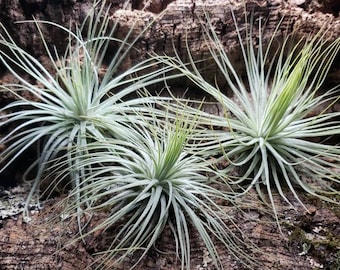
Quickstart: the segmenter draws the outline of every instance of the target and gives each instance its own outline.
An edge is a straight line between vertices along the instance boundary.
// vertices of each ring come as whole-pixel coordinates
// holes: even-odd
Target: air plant
[[[292,205],[292,200],[288,199],[287,188],[300,204],[304,205],[298,196],[301,190],[320,199],[335,203],[339,203],[334,195],[339,195],[340,146],[327,143],[329,138],[340,134],[340,113],[327,110],[339,99],[338,87],[323,92],[319,91],[324,81],[332,63],[340,48],[340,37],[332,42],[328,41],[320,31],[312,38],[301,40],[294,46],[288,47],[292,37],[287,36],[282,46],[273,57],[274,34],[267,47],[264,45],[261,18],[258,27],[258,45],[256,45],[253,34],[255,26],[251,22],[244,39],[234,19],[244,62],[247,81],[244,81],[231,62],[209,18],[202,27],[212,58],[232,93],[232,97],[227,96],[223,90],[207,81],[202,75],[188,49],[190,63],[183,63],[179,57],[175,61],[170,58],[166,62],[176,67],[201,89],[222,105],[224,115],[213,115],[202,112],[199,121],[204,125],[214,127],[198,134],[197,139],[206,141],[200,144],[209,156],[215,157],[217,162],[225,160],[230,164],[223,170],[227,174],[234,170],[240,174],[228,182],[242,188],[237,196],[243,195],[255,187],[260,197],[268,203],[268,197],[278,222],[278,214],[274,203],[273,194],[275,189],[288,204]],[[173,107],[179,108],[179,103],[174,103]],[[261,188],[265,187],[266,192]]]
[[[94,5],[81,26],[74,31],[52,22],[42,21],[30,21],[36,24],[46,51],[54,70],[51,72],[34,57],[18,46],[2,24],[0,38],[0,61],[21,83],[1,85],[1,91],[9,91],[16,96],[17,100],[0,109],[0,128],[15,126],[0,140],[0,144],[4,144],[8,147],[0,153],[3,166],[0,171],[4,170],[28,149],[39,142],[41,146],[37,159],[31,167],[37,170],[28,202],[37,190],[41,179],[50,165],[50,161],[62,154],[70,162],[69,166],[73,167],[78,161],[77,157],[87,152],[86,145],[95,140],[102,140],[108,137],[125,137],[125,128],[130,122],[143,124],[151,110],[153,115],[157,115],[157,111],[153,105],[155,101],[154,97],[138,95],[138,92],[143,92],[147,86],[159,83],[166,79],[166,73],[172,68],[164,66],[155,69],[156,65],[161,64],[160,57],[150,57],[124,70],[119,69],[131,50],[135,50],[134,46],[139,37],[146,31],[147,27],[135,38],[131,40],[134,25],[122,41],[114,37],[120,18],[113,22],[106,7],[105,1],[94,1]],[[64,57],[59,57],[57,50],[50,50],[41,30],[41,24],[49,25],[65,31],[69,37]],[[117,49],[112,55],[109,64],[103,69],[105,57],[112,42],[117,45]],[[82,178],[82,173],[78,171],[72,171],[70,176],[73,186],[79,186]],[[69,151],[77,144],[81,152],[77,153]],[[23,92],[29,93],[33,98],[27,99]],[[22,78],[21,73],[27,74],[29,79]],[[139,116],[143,114],[143,122]]]
[[[216,201],[222,201],[228,204],[233,203],[228,193],[220,191],[221,183],[215,180],[216,172],[205,158],[201,157],[195,145],[187,143],[191,138],[195,123],[189,124],[183,115],[173,122],[156,120],[147,127],[143,125],[131,125],[131,130],[126,135],[125,140],[115,139],[89,144],[91,154],[84,156],[78,166],[84,169],[86,181],[81,189],[76,189],[69,194],[68,198],[74,197],[79,198],[78,204],[69,203],[64,212],[64,216],[70,217],[76,208],[83,208],[83,213],[108,212],[107,216],[93,228],[82,234],[81,239],[89,234],[114,228],[110,248],[100,253],[100,269],[107,267],[111,269],[113,264],[120,262],[136,251],[142,251],[142,255],[138,255],[137,265],[144,256],[156,242],[166,228],[170,229],[175,240],[176,246],[176,254],[180,257],[182,269],[190,269],[190,242],[192,229],[196,230],[204,243],[215,265],[219,268],[223,268],[216,246],[216,240],[221,242],[225,247],[243,263],[254,262],[241,247],[242,240],[225,224],[232,221],[226,212]]]

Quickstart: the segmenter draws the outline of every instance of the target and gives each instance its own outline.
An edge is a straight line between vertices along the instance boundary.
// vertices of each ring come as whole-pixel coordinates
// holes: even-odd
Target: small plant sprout
[[[176,252],[180,259],[182,269],[190,269],[190,242],[192,230],[196,230],[204,243],[214,263],[219,269],[223,267],[221,263],[215,241],[219,241],[234,255],[243,263],[248,263],[252,260],[241,247],[242,240],[235,235],[235,231],[230,230],[226,224],[232,221],[225,211],[215,201],[220,200],[228,203],[232,202],[226,192],[220,191],[221,183],[214,180],[215,171],[211,168],[210,163],[200,156],[195,145],[187,143],[191,138],[194,125],[188,123],[186,119],[180,116],[176,121],[155,121],[148,126],[144,125],[131,126],[131,132],[127,133],[126,140],[113,139],[105,142],[94,142],[88,146],[92,153],[87,157],[83,158],[79,166],[84,168],[86,172],[86,186],[69,194],[80,198],[81,205],[87,205],[83,212],[109,211],[108,215],[101,223],[90,230],[88,234],[104,230],[113,229],[114,233],[110,248],[100,253],[100,268],[106,266],[110,269],[111,264],[119,262],[136,251],[141,251],[140,261],[161,235],[165,228],[170,229],[175,240],[176,246]],[[65,211],[72,213],[77,205],[69,204]],[[85,169],[91,167],[91,172]]]
[[[188,50],[191,61],[190,65],[179,60],[168,59],[168,63],[176,67],[201,89],[218,101],[224,110],[222,115],[213,115],[201,112],[200,123],[214,127],[197,136],[199,140],[206,139],[201,145],[209,156],[215,157],[217,161],[227,160],[229,165],[223,172],[238,171],[241,175],[229,182],[242,188],[238,196],[245,194],[254,186],[259,195],[265,202],[269,200],[278,222],[278,214],[274,204],[273,193],[275,189],[285,201],[292,205],[292,200],[287,197],[287,188],[301,205],[303,204],[299,197],[297,187],[309,194],[330,202],[339,203],[333,195],[339,194],[340,146],[327,143],[332,136],[339,136],[340,130],[339,112],[329,112],[328,108],[338,101],[339,96],[338,87],[324,92],[318,91],[322,85],[333,61],[340,49],[340,37],[332,42],[325,39],[321,32],[309,40],[302,40],[289,50],[289,41],[291,37],[287,37],[284,43],[271,60],[275,34],[266,48],[264,44],[261,21],[259,22],[258,43],[256,47],[253,35],[255,28],[253,24],[246,30],[245,39],[236,26],[246,72],[246,82],[242,79],[229,59],[227,54],[209,19],[202,27],[212,58],[233,94],[230,98],[218,87],[206,81],[202,76]],[[176,103],[176,111],[180,106]],[[261,188],[266,187],[266,192]]]
[[[120,40],[114,37],[119,22],[119,18],[115,21],[111,20],[105,1],[95,1],[92,9],[81,26],[73,32],[66,28],[53,22],[41,21],[31,21],[36,24],[53,69],[53,74],[34,57],[19,47],[11,37],[2,24],[0,38],[0,61],[21,83],[1,85],[1,91],[9,91],[16,96],[17,100],[0,109],[0,128],[15,126],[8,134],[0,139],[0,144],[4,144],[8,147],[1,153],[1,160],[4,165],[0,171],[4,170],[29,148],[40,142],[41,146],[36,162],[30,168],[36,167],[37,171],[28,201],[37,190],[41,179],[54,158],[63,155],[70,162],[69,166],[73,168],[78,161],[77,157],[87,153],[86,145],[95,140],[103,140],[107,137],[125,137],[125,128],[130,122],[143,124],[148,114],[157,114],[154,104],[155,97],[138,95],[134,98],[138,92],[145,90],[147,86],[159,83],[166,79],[166,73],[172,68],[164,66],[154,69],[157,65],[161,64],[160,57],[151,57],[136,64],[125,70],[119,69],[130,51],[135,50],[134,45],[139,38],[131,39],[134,24],[124,40]],[[41,24],[49,25],[64,30],[68,35],[68,42],[64,57],[59,57],[57,51],[50,51],[42,33]],[[118,44],[116,51],[112,53],[111,60],[105,69],[101,69],[104,65],[104,58],[107,54],[112,43]],[[70,175],[73,186],[79,186],[82,178],[82,172],[75,170]],[[70,150],[75,145],[79,145],[79,153]],[[28,93],[35,98],[27,99],[23,92]],[[26,73],[30,78],[26,79],[19,74]],[[143,121],[139,115],[143,115]]]

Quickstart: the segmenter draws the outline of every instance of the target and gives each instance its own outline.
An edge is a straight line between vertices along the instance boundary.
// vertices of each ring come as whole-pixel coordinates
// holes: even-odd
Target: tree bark
[[[253,14],[255,20],[261,17],[266,20],[264,32],[264,37],[270,37],[278,26],[277,34],[278,38],[294,32],[297,38],[307,37],[318,32],[323,28],[328,30],[323,37],[332,40],[340,36],[340,21],[339,12],[340,8],[337,0],[318,1],[292,0],[161,0],[153,0],[147,5],[143,3],[148,0],[131,0],[130,10],[119,10],[125,0],[111,0],[113,18],[120,20],[120,27],[117,36],[123,38],[134,24],[135,28],[131,38],[138,36],[141,30],[147,26],[150,22],[155,21],[150,28],[141,36],[136,46],[143,52],[131,55],[131,63],[140,60],[151,52],[172,55],[176,50],[185,62],[187,53],[186,49],[187,44],[195,58],[204,59],[208,52],[207,44],[202,40],[202,29],[198,18],[204,19],[204,12],[208,14],[216,32],[229,52],[233,52],[235,60],[239,63],[239,42],[236,34],[234,22],[230,10],[234,12],[239,29],[244,32],[245,26],[245,18]],[[58,23],[67,27],[79,24],[86,15],[91,6],[92,0],[77,1],[73,0],[54,1],[42,0],[0,0],[0,17],[1,21],[21,47],[25,48],[33,54],[40,58],[45,53],[35,26],[31,23],[15,23],[15,22],[34,18],[44,20],[48,20]],[[66,34],[53,27],[43,26],[44,36],[47,42],[58,47],[61,51],[66,45]],[[339,62],[336,69],[340,68]]]
[[[282,232],[279,231],[276,223],[266,207],[251,194],[242,198],[242,209],[231,206],[221,206],[232,217],[234,224],[227,223],[231,230],[238,232],[235,227],[235,223],[243,233],[242,238],[250,240],[260,248],[252,249],[246,244],[241,245],[248,254],[257,260],[259,266],[254,266],[250,269],[255,270],[288,269],[294,270],[339,269],[339,226],[337,226],[340,215],[336,205],[330,206],[317,200],[309,198],[303,194],[299,195],[308,211],[297,202],[292,195],[287,194],[297,210],[286,206],[278,195],[274,196],[275,204],[283,222],[281,226]],[[5,220],[0,220],[0,269],[9,270],[15,269],[34,270],[50,269],[61,270],[97,269],[99,256],[94,254],[110,247],[110,241],[116,232],[114,228],[87,236],[85,242],[79,241],[73,243],[69,241],[77,237],[77,223],[74,217],[61,221],[60,216],[61,202],[58,198],[44,203],[44,207],[41,211],[32,213],[30,223],[23,223],[21,215],[13,216]],[[175,254],[176,246],[169,228],[165,228],[155,247],[150,250],[137,266],[135,270],[149,270],[153,269],[168,270],[176,270],[181,268],[181,262]],[[215,269],[203,243],[196,232],[191,230],[191,265],[192,269],[214,270]],[[215,245],[219,253],[224,269],[233,269],[238,270],[249,269],[240,261],[229,254],[222,243],[216,240]],[[132,265],[140,258],[141,253],[137,251],[124,261],[107,269],[120,270],[131,269]],[[102,221],[108,213],[97,213],[93,218],[87,230]],[[107,262],[114,264],[113,260]]]

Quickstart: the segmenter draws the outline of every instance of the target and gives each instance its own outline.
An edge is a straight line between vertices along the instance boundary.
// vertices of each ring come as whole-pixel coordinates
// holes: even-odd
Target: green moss
[[[328,265],[328,269],[332,269],[339,270],[340,268],[340,250],[335,254],[335,258],[333,262],[332,262]]]
[[[312,241],[306,238],[306,234],[305,231],[298,227],[294,227],[294,228],[289,236],[288,241],[289,246],[294,249],[294,252],[299,252],[299,253],[303,252],[305,255],[308,252],[312,244]]]
[[[324,269],[340,269],[340,252],[339,248],[340,244],[340,236],[335,234],[330,228],[325,227],[327,234],[322,237],[318,237],[319,235],[314,236],[316,237],[310,237],[303,229],[298,226],[294,226],[290,227],[291,233],[289,236],[288,241],[289,248],[295,253],[297,253],[302,256],[307,255],[311,257],[321,264],[322,264]]]

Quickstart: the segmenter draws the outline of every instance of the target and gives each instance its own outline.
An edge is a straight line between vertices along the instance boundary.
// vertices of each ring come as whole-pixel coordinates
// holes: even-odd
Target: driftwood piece
[[[258,246],[259,250],[252,250],[245,244],[244,249],[257,260],[259,265],[251,268],[260,270],[283,269],[301,270],[324,269],[339,269],[339,237],[340,229],[338,225],[339,213],[335,205],[331,206],[318,200],[311,200],[301,194],[301,198],[305,204],[307,210],[295,203],[296,211],[286,206],[275,196],[276,205],[283,221],[282,228],[282,233],[280,233],[272,215],[265,211],[262,204],[254,198],[247,197],[242,199],[241,207],[244,211],[230,206],[222,206],[233,217],[233,221],[237,224],[245,236]],[[24,223],[20,215],[5,220],[0,223],[0,269],[8,270],[21,269],[29,270],[34,269],[51,269],[62,270],[95,269],[96,261],[100,258],[94,254],[103,250],[110,245],[110,238],[115,235],[115,230],[109,230],[93,234],[87,237],[85,243],[81,241],[70,244],[70,240],[75,238],[77,234],[77,225],[75,220],[67,219],[62,223],[60,217],[60,208],[56,207],[60,202],[60,198],[44,203],[44,209],[31,215],[32,221],[28,224]],[[153,269],[170,270],[180,270],[180,262],[175,253],[175,243],[169,229],[166,228],[157,243],[156,249],[152,249],[141,262],[137,265],[136,270],[149,270]],[[193,269],[211,270],[215,269],[201,239],[197,236],[197,232],[191,231],[191,265]],[[225,269],[247,269],[243,264],[228,253],[222,244],[216,241],[216,245]],[[140,253],[137,252],[121,263],[107,268],[114,270],[128,270],[140,257]],[[90,227],[100,222],[106,213],[98,213],[93,218]],[[235,226],[229,223],[231,229]],[[295,198],[289,198],[292,202]]]
[[[204,19],[204,12],[208,13],[210,19],[227,50],[232,52],[232,60],[238,63],[240,59],[238,44],[239,44],[230,10],[232,9],[237,20],[237,24],[241,31],[245,29],[245,15],[253,13],[255,19],[261,17],[266,20],[264,36],[271,37],[278,24],[282,20],[277,32],[278,37],[294,32],[298,38],[315,34],[323,28],[329,28],[324,37],[333,40],[340,36],[340,28],[339,5],[337,0],[320,1],[288,0],[159,0],[153,0],[148,5],[142,4],[149,1],[131,0],[130,10],[119,10],[125,0],[112,0],[107,2],[111,4],[114,19],[119,18],[120,22],[118,37],[124,37],[134,24],[135,29],[131,38],[138,36],[142,29],[152,22],[152,26],[141,36],[137,45],[141,52],[131,54],[129,63],[138,61],[149,53],[153,52],[172,55],[175,48],[185,62],[187,53],[186,49],[187,43],[195,59],[203,59],[207,54],[207,46],[202,37],[202,29],[198,18]],[[86,15],[91,6],[92,0],[77,1],[73,0],[54,1],[40,0],[0,0],[0,20],[14,37],[20,45],[38,57],[44,56],[44,50],[35,26],[31,23],[13,23],[15,22],[34,18],[44,20],[50,20],[65,26],[73,26],[79,23]],[[48,43],[56,46],[62,51],[66,43],[66,34],[55,28],[43,26],[44,34]],[[340,63],[335,67],[340,69]]]
[[[235,30],[235,23],[232,17],[231,9],[235,15],[237,27],[239,28],[243,37],[246,30],[245,17],[249,23],[251,15],[255,16],[253,19],[256,25],[260,17],[264,22],[263,38],[264,42],[269,41],[275,31],[278,47],[282,43],[282,39],[288,35],[293,33],[296,41],[304,37],[308,38],[313,36],[321,31],[325,33],[324,38],[332,41],[340,36],[340,17],[332,14],[319,11],[308,12],[306,7],[305,9],[286,1],[278,0],[245,1],[241,0],[220,1],[212,0],[199,1],[187,0],[178,0],[173,2],[169,3],[163,15],[156,17],[154,25],[141,40],[139,48],[146,53],[152,51],[173,55],[175,50],[183,61],[187,61],[187,46],[189,49],[194,59],[200,60],[205,59],[209,56],[208,49],[209,44],[203,39],[201,23],[200,20],[205,21],[207,13],[216,33],[220,38],[235,68],[240,71],[244,67],[237,34]],[[217,78],[217,83],[222,83],[216,74],[213,63],[206,60],[200,64],[206,79],[212,82]],[[331,72],[331,77],[338,84],[340,77],[340,57],[338,56],[334,63],[334,68]],[[133,12],[126,12],[126,17],[130,18],[138,16]],[[149,20],[156,15],[147,13],[144,16],[152,16]],[[126,30],[130,24],[129,22],[125,24]],[[144,21],[148,21],[145,17],[141,17]],[[121,27],[124,29],[124,22]]]

